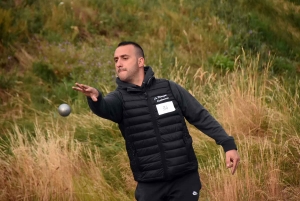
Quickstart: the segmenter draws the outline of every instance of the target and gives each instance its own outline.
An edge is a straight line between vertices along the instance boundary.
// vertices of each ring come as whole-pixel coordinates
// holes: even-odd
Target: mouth
[[[118,69],[118,73],[123,72],[121,71],[126,71],[126,69],[120,69],[122,68]]]

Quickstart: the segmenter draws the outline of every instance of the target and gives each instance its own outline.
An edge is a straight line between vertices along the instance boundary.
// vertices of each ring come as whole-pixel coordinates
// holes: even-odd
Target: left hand
[[[226,155],[226,166],[227,168],[231,168],[231,170],[232,176],[234,174],[237,168],[238,164],[240,160],[239,154],[238,154],[237,150],[230,150],[225,153]]]

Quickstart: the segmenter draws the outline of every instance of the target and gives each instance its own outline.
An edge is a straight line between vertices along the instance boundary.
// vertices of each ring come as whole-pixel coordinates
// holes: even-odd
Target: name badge
[[[157,110],[159,115],[160,115],[171,112],[175,111],[175,109],[174,105],[172,101],[168,101],[170,102],[167,102],[159,104],[156,105]]]

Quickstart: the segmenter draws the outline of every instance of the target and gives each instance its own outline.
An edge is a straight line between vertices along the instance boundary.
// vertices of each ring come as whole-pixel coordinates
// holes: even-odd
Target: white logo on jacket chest
[[[154,99],[155,102],[158,103],[165,100],[168,100],[169,98],[167,94],[165,94],[163,95],[155,96]]]
[[[156,106],[159,116],[160,115],[164,114],[175,111],[175,109],[174,105],[172,101],[169,101],[164,103],[158,104]]]

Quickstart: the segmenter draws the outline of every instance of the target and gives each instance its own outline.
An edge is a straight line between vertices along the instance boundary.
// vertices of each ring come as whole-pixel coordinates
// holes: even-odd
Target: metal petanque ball
[[[65,104],[61,104],[58,108],[58,112],[61,116],[65,117],[69,115],[71,112],[71,107],[67,104],[63,103]]]

